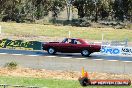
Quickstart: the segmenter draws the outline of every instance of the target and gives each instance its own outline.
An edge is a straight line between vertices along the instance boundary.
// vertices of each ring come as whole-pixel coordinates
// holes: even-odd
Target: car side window
[[[69,42],[67,43],[74,44],[71,42],[73,41],[69,39]]]
[[[77,40],[76,39],[76,44],[81,44],[81,42]]]
[[[69,43],[67,39],[65,42],[65,43]]]
[[[67,38],[66,38],[61,42],[63,43],[67,42]]]

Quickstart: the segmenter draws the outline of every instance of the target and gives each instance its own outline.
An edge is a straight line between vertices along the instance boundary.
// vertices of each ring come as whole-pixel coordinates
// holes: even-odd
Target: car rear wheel
[[[81,55],[82,53],[82,56],[88,57],[91,53],[87,50],[82,50]]]
[[[54,48],[49,48],[48,51],[49,54],[54,55],[56,52]]]

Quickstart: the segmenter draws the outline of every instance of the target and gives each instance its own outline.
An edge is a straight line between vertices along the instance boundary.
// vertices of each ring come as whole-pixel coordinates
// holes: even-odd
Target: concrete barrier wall
[[[16,49],[20,50],[18,49],[23,50],[41,50],[42,48],[42,43],[38,41],[29,41],[17,40],[3,39],[1,40],[0,41],[0,48],[12,49]]]

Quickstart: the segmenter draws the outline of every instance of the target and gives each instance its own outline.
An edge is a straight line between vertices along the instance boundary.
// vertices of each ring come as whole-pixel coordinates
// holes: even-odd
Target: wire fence
[[[0,84],[0,88],[39,88],[41,87],[33,86],[29,86],[17,85],[12,85],[4,84]],[[42,88],[46,88],[48,87],[44,87]]]

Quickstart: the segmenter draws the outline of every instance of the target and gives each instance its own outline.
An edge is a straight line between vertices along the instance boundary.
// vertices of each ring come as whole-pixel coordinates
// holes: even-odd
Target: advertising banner
[[[85,87],[83,86],[94,86],[92,85],[101,86],[111,86],[109,85],[114,86],[130,86],[131,84],[131,80],[129,79],[93,79],[91,80],[88,72],[83,69],[85,68],[82,68],[82,75],[78,78],[79,82],[81,85],[81,86]]]
[[[103,40],[102,45],[107,46],[128,46],[128,41],[126,40],[122,41],[104,41]]]
[[[108,54],[113,55],[113,54],[116,55],[120,55],[121,53],[121,47],[119,48],[118,46],[118,48],[114,46],[102,46],[101,49],[101,53],[106,54],[110,55]]]
[[[131,55],[132,57],[132,47],[122,47],[121,52],[122,55]]]
[[[42,48],[41,44],[43,44],[41,42],[37,41],[30,41],[16,40],[2,39],[0,42],[0,48],[14,49],[27,50],[41,50]]]
[[[102,54],[113,55],[127,55],[132,56],[132,47],[128,47],[116,46],[101,46],[101,52]]]

